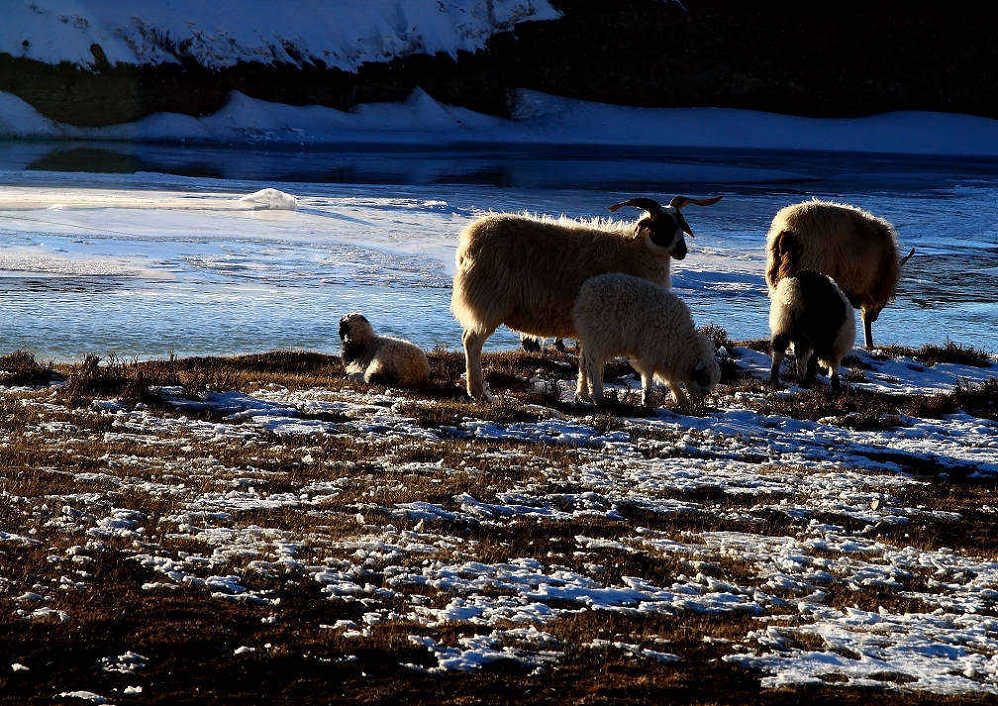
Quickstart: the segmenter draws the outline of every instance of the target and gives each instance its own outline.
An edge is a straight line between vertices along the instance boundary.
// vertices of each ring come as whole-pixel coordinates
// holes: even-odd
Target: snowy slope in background
[[[419,88],[405,102],[362,104],[347,112],[321,106],[293,106],[257,100],[235,91],[226,105],[216,113],[202,117],[164,113],[152,115],[135,122],[98,128],[81,128],[52,121],[12,94],[0,92],[0,139],[62,139],[191,142],[229,144],[293,145],[351,143],[396,143],[449,144],[467,142],[558,144],[648,145],[678,147],[716,147],[912,154],[998,156],[998,120],[965,115],[909,111],[852,119],[816,119],[732,109],[700,108],[665,109],[624,107],[563,98],[522,90],[518,92],[512,121],[437,102]]]
[[[192,58],[208,68],[223,68],[240,62],[287,63],[298,65],[317,59],[329,66],[352,71],[365,62],[376,62],[416,53],[472,51],[482,48],[492,34],[510,29],[519,21],[556,19],[560,15],[544,0],[291,0],[278,3],[250,3],[243,0],[163,0],[143,3],[139,12],[134,4],[117,0],[18,0],[6,4],[4,21],[0,25],[0,52],[50,63],[66,61],[86,66],[94,64],[93,44],[99,45],[110,63],[175,63],[179,57]]]

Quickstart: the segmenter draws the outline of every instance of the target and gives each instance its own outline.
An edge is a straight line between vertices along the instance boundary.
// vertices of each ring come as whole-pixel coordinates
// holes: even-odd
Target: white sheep
[[[589,397],[596,403],[603,399],[603,374],[606,361],[615,356],[626,356],[642,379],[642,404],[648,405],[653,380],[656,376],[668,385],[677,403],[684,406],[688,400],[679,384],[684,382],[693,398],[702,399],[720,380],[720,369],[712,342],[697,332],[689,309],[679,297],[662,287],[645,280],[622,274],[607,274],[590,278],[582,286],[573,310],[573,317],[581,346],[577,395],[581,399]]]
[[[422,387],[429,381],[430,369],[425,353],[416,345],[403,339],[376,335],[369,321],[360,313],[352,313],[340,318],[339,333],[342,343],[342,357],[347,376],[360,379],[369,384],[396,385],[404,387]]]
[[[463,328],[468,394],[477,399],[485,396],[480,356],[483,344],[500,325],[538,337],[576,338],[572,310],[580,287],[589,277],[610,272],[624,273],[670,287],[670,258],[682,259],[688,253],[684,235],[693,235],[680,209],[691,203],[706,206],[717,202],[721,197],[699,200],[677,195],[666,208],[649,198],[635,198],[610,206],[611,212],[628,205],[646,212],[635,224],[596,220],[585,223],[562,218],[558,220],[508,214],[493,214],[475,220],[460,233],[451,303],[452,312]]]
[[[853,306],[861,309],[864,326],[865,346],[873,347],[872,325],[884,307],[894,298],[902,266],[914,255],[914,248],[903,258],[899,259],[897,233],[889,222],[861,209],[844,204],[813,200],[784,207],[774,217],[767,235],[767,285],[772,291],[782,279],[806,270],[820,272],[832,277],[845,293]]]
[[[853,348],[855,337],[855,317],[854,310],[848,299],[832,278],[824,274],[811,271],[802,271],[793,276],[781,279],[771,292],[770,323],[772,354],[771,383],[778,384],[779,370],[789,345],[793,344],[799,379],[804,383],[811,383],[815,378],[819,361],[828,368],[832,390],[840,390],[839,371],[842,360]]]

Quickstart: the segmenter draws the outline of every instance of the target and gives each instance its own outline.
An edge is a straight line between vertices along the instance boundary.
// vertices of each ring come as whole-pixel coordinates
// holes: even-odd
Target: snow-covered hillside
[[[416,53],[471,51],[482,48],[491,34],[510,29],[519,21],[556,19],[559,15],[546,0],[300,0],[286,0],[280,3],[253,3],[242,0],[163,0],[137,3],[118,0],[17,0],[4,4],[4,19],[0,26],[0,52],[51,63],[66,61],[86,66],[96,63],[92,45],[98,45],[109,63],[168,64],[185,57],[213,69],[246,62],[305,64],[318,60],[329,66],[352,71],[363,63],[381,61]]]
[[[50,120],[17,96],[0,91],[0,139],[126,140],[144,142],[187,142],[221,144],[302,145],[368,143],[452,144],[466,142],[549,144],[641,145],[910,154],[998,156],[998,120],[966,115],[912,111],[896,112],[861,118],[842,119],[808,118],[744,110],[713,108],[641,108],[594,103],[522,90],[516,93],[512,121],[441,103],[419,88],[405,102],[361,104],[346,112],[322,106],[294,106],[254,99],[234,90],[227,104],[215,113],[201,117],[172,113],[158,113],[134,122],[100,127],[79,127]]]

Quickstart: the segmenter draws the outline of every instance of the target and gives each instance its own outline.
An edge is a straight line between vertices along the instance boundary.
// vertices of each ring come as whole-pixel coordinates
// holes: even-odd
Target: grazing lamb
[[[890,223],[856,207],[842,204],[813,200],[783,208],[774,217],[767,236],[767,284],[771,291],[784,278],[805,270],[811,270],[830,275],[845,293],[853,306],[862,310],[865,344],[868,348],[873,346],[872,325],[884,307],[894,298],[901,267],[914,255],[914,248],[902,259],[898,258],[897,234]]]
[[[556,220],[509,214],[493,214],[475,220],[462,231],[457,249],[451,308],[463,329],[468,394],[477,399],[485,396],[480,356],[483,344],[500,325],[538,337],[576,338],[572,310],[580,287],[589,277],[610,272],[621,272],[670,287],[670,258],[683,259],[688,252],[684,236],[693,234],[680,209],[691,203],[704,206],[716,203],[721,196],[699,200],[677,195],[665,208],[650,198],[633,198],[610,207],[611,212],[628,205],[645,211],[636,223],[594,221],[586,223],[565,219]]]
[[[777,385],[780,366],[785,356],[787,348],[792,342],[797,361],[798,375],[801,382],[808,384],[815,379],[818,361],[827,366],[832,389],[840,390],[838,370],[843,359],[853,348],[855,336],[855,321],[854,310],[844,293],[829,276],[811,271],[802,271],[793,276],[782,279],[771,293],[770,323],[772,354],[771,382]]]
[[[587,397],[598,403],[603,399],[603,374],[606,361],[615,356],[627,356],[642,380],[642,404],[648,404],[654,377],[664,380],[680,405],[686,405],[687,399],[679,383],[684,382],[692,397],[702,399],[720,380],[720,369],[713,346],[708,339],[697,332],[689,309],[679,297],[662,287],[648,281],[627,275],[614,273],[592,277],[583,284],[573,310],[573,317],[581,348],[577,394],[580,399]]]
[[[376,335],[369,321],[360,313],[351,313],[340,319],[339,333],[342,343],[342,358],[348,376],[357,377],[370,384],[395,385],[406,387],[422,387],[428,382],[430,371],[425,353],[416,345],[406,340]]]

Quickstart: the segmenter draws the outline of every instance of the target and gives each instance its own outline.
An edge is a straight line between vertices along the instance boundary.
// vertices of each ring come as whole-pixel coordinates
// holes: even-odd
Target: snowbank
[[[118,0],[38,0],[9,3],[0,27],[0,52],[50,63],[66,61],[86,66],[96,63],[90,46],[98,44],[109,63],[177,63],[180,58],[191,58],[208,68],[223,68],[241,61],[303,65],[320,61],[330,66],[352,71],[365,62],[384,61],[414,53],[455,53],[480,49],[493,33],[508,30],[520,21],[556,19],[560,15],[544,0],[291,0],[278,4],[223,0],[207,3],[196,0],[164,0],[157,2],[123,3]]]
[[[796,150],[943,155],[998,156],[998,120],[955,114],[908,111],[851,119],[816,119],[732,109],[698,108],[661,109],[624,107],[562,98],[529,91],[519,91],[512,121],[440,103],[418,88],[405,102],[362,104],[347,112],[320,106],[293,106],[258,100],[234,91],[228,103],[216,113],[202,117],[161,113],[130,123],[97,128],[81,128],[48,120],[15,95],[0,92],[0,138],[114,140],[282,145],[354,143],[452,144],[466,142],[489,142],[531,144],[584,144]]]
[[[239,202],[250,206],[256,210],[296,210],[298,205],[298,201],[296,197],[285,192],[272,188],[265,188],[239,198]]]

